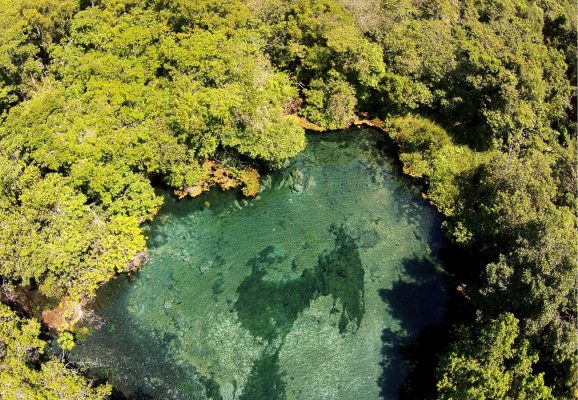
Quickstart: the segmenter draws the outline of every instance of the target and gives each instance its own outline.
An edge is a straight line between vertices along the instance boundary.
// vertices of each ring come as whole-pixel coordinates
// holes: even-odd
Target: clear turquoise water
[[[131,281],[122,276],[99,290],[99,312],[104,324],[73,350],[72,360],[92,372],[108,378],[126,397],[145,399],[396,399],[396,390],[404,375],[405,365],[398,352],[399,346],[418,333],[423,326],[440,321],[446,303],[437,253],[441,239],[438,217],[392,163],[380,134],[367,130],[351,130],[309,137],[308,148],[281,171],[264,177],[260,194],[251,201],[232,193],[211,192],[196,199],[179,201],[167,196],[164,208],[153,223],[146,227],[151,259]]]

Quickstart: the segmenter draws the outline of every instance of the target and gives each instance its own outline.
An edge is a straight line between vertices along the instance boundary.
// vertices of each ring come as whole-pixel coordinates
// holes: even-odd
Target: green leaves
[[[72,0],[41,0],[37,1],[23,0],[12,1],[2,0],[0,4],[0,59],[0,117],[11,107],[21,101],[30,97],[39,85],[53,45],[59,42],[67,33],[70,20],[75,12],[79,9],[79,3]]]
[[[0,304],[0,397],[7,399],[27,398],[32,399],[44,399],[55,400],[60,399],[71,400],[80,398],[94,400],[107,399],[111,392],[111,387],[107,385],[93,387],[91,382],[67,367],[65,363],[53,357],[49,358],[39,368],[35,368],[43,356],[46,343],[38,338],[40,331],[40,324],[34,319],[24,319],[19,317],[4,304]],[[71,333],[65,332],[59,336],[58,341],[63,349],[69,350],[74,343]]]
[[[518,320],[511,314],[504,314],[482,328],[477,339],[464,334],[454,348],[442,361],[438,383],[439,398],[443,400],[501,400],[528,399],[545,400],[554,399],[549,388],[544,383],[543,374],[533,374],[533,365],[538,361],[538,357],[529,353],[527,341],[518,338]]]
[[[25,285],[33,278],[40,286],[40,291],[50,297],[57,298],[66,294],[79,299],[93,294],[100,284],[110,279],[115,273],[123,271],[133,259],[137,252],[144,250],[145,240],[140,230],[138,218],[134,216],[111,215],[101,209],[87,205],[87,198],[73,189],[68,179],[56,174],[48,174],[43,179],[39,179],[23,190],[18,199],[19,206],[1,210],[4,227],[0,236],[0,245],[1,275],[14,280],[22,280]]]
[[[371,34],[377,36],[383,47],[387,74],[384,83],[385,107],[401,113],[417,109],[442,113],[446,119],[469,128],[467,143],[475,147],[506,147],[527,148],[533,145],[536,137],[549,142],[556,141],[552,129],[563,124],[571,105],[572,82],[567,77],[568,66],[561,51],[544,43],[544,9],[550,8],[525,1],[451,2],[436,0],[425,2],[418,7],[401,6],[391,10],[384,18],[391,18],[388,28]]]
[[[330,129],[342,128],[353,116],[353,110],[358,100],[369,101],[371,96],[375,94],[385,73],[380,46],[370,41],[364,36],[351,17],[340,3],[332,0],[294,0],[286,2],[266,1],[255,7],[269,27],[266,32],[267,45],[266,50],[275,65],[292,74],[293,78],[303,87],[302,94],[306,105],[301,114],[315,123]]]
[[[492,152],[475,152],[467,146],[457,144],[447,131],[440,126],[424,118],[409,115],[388,120],[387,127],[389,135],[400,147],[400,159],[404,165],[404,172],[415,177],[423,177],[429,185],[427,196],[446,216],[453,217],[467,207],[468,196],[464,191],[463,182],[473,175],[478,167],[489,160],[492,156]],[[469,235],[462,224],[460,236],[465,239]]]
[[[405,173],[425,179],[429,198],[448,218],[445,224],[452,239],[481,258],[479,286],[468,286],[472,304],[481,311],[480,342],[470,349],[471,338],[463,339],[443,365],[439,389],[442,398],[540,399],[551,396],[540,375],[533,374],[534,357],[530,347],[540,352],[540,363],[557,396],[569,393],[577,374],[574,366],[576,309],[571,297],[576,284],[576,218],[575,118],[576,42],[575,6],[564,0],[397,1],[277,0],[164,1],[108,0],[99,2],[0,0],[0,275],[14,284],[36,284],[44,295],[55,298],[67,295],[74,301],[92,296],[98,286],[119,272],[132,269],[141,260],[146,243],[139,224],[152,218],[162,203],[151,185],[152,178],[176,189],[195,188],[207,175],[202,166],[217,158],[223,171],[244,171],[252,176],[226,180],[226,187],[237,181],[251,181],[245,191],[255,193],[257,174],[238,166],[247,157],[277,167],[305,146],[304,134],[292,113],[297,113],[326,128],[337,129],[349,124],[357,109],[388,117],[387,131],[399,146]],[[9,376],[0,368],[5,390],[20,388],[25,395],[49,391],[44,398],[64,398],[86,384],[54,359],[34,370],[13,359]],[[35,323],[8,315],[5,333],[40,350]],[[18,361],[28,357],[20,347],[12,349]],[[432,120],[403,114],[427,114]]]
[[[74,340],[74,336],[69,332],[63,332],[61,333],[60,333],[57,339],[58,344],[62,350],[67,351],[71,350],[75,345]]]
[[[465,263],[463,274],[480,274],[478,278],[467,284],[470,288],[467,295],[480,316],[491,318],[510,312],[519,319],[520,330],[515,333],[529,341],[517,353],[529,349],[540,354],[540,365],[558,395],[571,392],[578,371],[572,361],[577,347],[574,298],[578,265],[573,256],[577,251],[576,219],[565,201],[576,197],[566,183],[576,172],[567,162],[571,150],[558,145],[548,146],[538,141],[533,149],[526,150],[521,158],[512,150],[508,155],[496,151],[476,152],[467,146],[456,144],[456,132],[452,135],[429,120],[410,116],[387,120],[387,131],[398,144],[405,172],[413,176],[422,177],[428,185],[427,196],[448,218],[445,223],[451,238],[475,256],[483,259],[478,270],[471,271],[478,264],[472,260]],[[501,350],[505,359],[498,362],[486,361],[482,352],[490,350],[505,338],[484,338],[475,352],[467,352],[465,339],[460,339],[465,347],[445,361],[443,377],[439,382],[441,394],[447,399],[502,399],[548,398],[541,379],[520,380],[503,368],[513,364],[506,347]],[[495,332],[496,327],[484,319],[479,329]]]
[[[314,123],[329,129],[336,129],[343,128],[355,118],[354,111],[357,101],[355,94],[355,89],[337,73],[333,73],[334,77],[330,78],[327,82],[321,79],[313,80],[310,84],[310,89],[303,90],[307,101],[301,113]]]

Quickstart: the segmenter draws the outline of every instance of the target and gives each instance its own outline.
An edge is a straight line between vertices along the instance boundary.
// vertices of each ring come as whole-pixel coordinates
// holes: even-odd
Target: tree
[[[549,388],[544,383],[543,374],[534,374],[532,368],[538,359],[536,355],[529,353],[528,342],[518,338],[518,320],[510,314],[505,314],[481,327],[478,338],[472,338],[468,332],[457,342],[453,349],[442,361],[439,373],[440,377],[438,384],[439,398],[443,400],[483,400],[487,399],[500,400],[541,400],[554,399]]]
[[[38,1],[22,0],[11,1],[3,0],[0,3],[0,59],[0,118],[12,106],[25,99],[29,98],[32,91],[38,87],[44,70],[49,61],[49,53],[53,45],[65,37],[68,31],[68,25],[75,12],[79,11],[80,3],[73,0],[42,0]]]
[[[55,400],[60,399],[71,400],[80,398],[94,400],[108,398],[111,392],[111,387],[107,385],[95,387],[91,382],[66,366],[63,362],[54,357],[48,357],[44,355],[45,342],[38,338],[40,331],[40,325],[37,320],[20,318],[6,306],[0,302],[0,396],[4,399],[44,399]],[[37,368],[43,358],[48,359]]]
[[[301,113],[311,121],[329,129],[338,129],[348,125],[355,118],[354,110],[357,103],[354,88],[343,79],[339,74],[335,73],[336,77],[330,79],[326,82],[322,79],[313,80],[310,84],[310,89],[305,89],[304,92],[306,99],[305,105]]]

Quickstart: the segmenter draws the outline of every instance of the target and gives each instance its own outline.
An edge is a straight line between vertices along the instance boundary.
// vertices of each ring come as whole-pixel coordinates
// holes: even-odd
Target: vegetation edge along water
[[[392,1],[388,0],[194,1],[131,0],[63,1],[0,0],[0,275],[2,279],[0,314],[0,394],[6,398],[105,398],[111,390],[107,385],[96,386],[66,365],[61,356],[46,351],[38,316],[61,332],[57,338],[63,351],[74,345],[73,323],[80,317],[91,318],[79,305],[93,297],[97,287],[117,274],[137,268],[146,256],[141,224],[153,217],[161,202],[150,182],[160,182],[182,193],[194,194],[216,184],[225,187],[242,184],[248,195],[256,189],[255,162],[275,169],[304,148],[304,135],[294,113],[328,130],[342,127],[360,109],[382,118],[388,133],[398,143],[405,173],[425,180],[428,197],[444,215],[447,235],[464,255],[451,273],[466,305],[450,329],[437,335],[449,342],[437,351],[419,385],[407,385],[402,398],[568,399],[577,397],[576,338],[576,6],[566,0]],[[440,346],[444,341],[425,340],[426,346]]]

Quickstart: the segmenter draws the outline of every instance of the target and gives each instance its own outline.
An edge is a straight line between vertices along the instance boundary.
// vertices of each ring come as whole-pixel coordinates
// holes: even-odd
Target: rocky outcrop
[[[60,332],[65,331],[73,331],[76,324],[82,320],[84,315],[83,306],[82,302],[73,300],[69,298],[64,297],[56,308],[48,310],[44,310],[42,313],[42,320],[49,328]]]
[[[232,188],[240,187],[243,194],[248,197],[255,196],[259,191],[259,174],[255,168],[248,168],[240,169],[226,166],[219,161],[207,160],[203,163],[203,176],[198,184],[186,187],[181,190],[175,190],[175,194],[181,199],[187,196],[196,197],[216,186],[223,190],[228,190]]]

